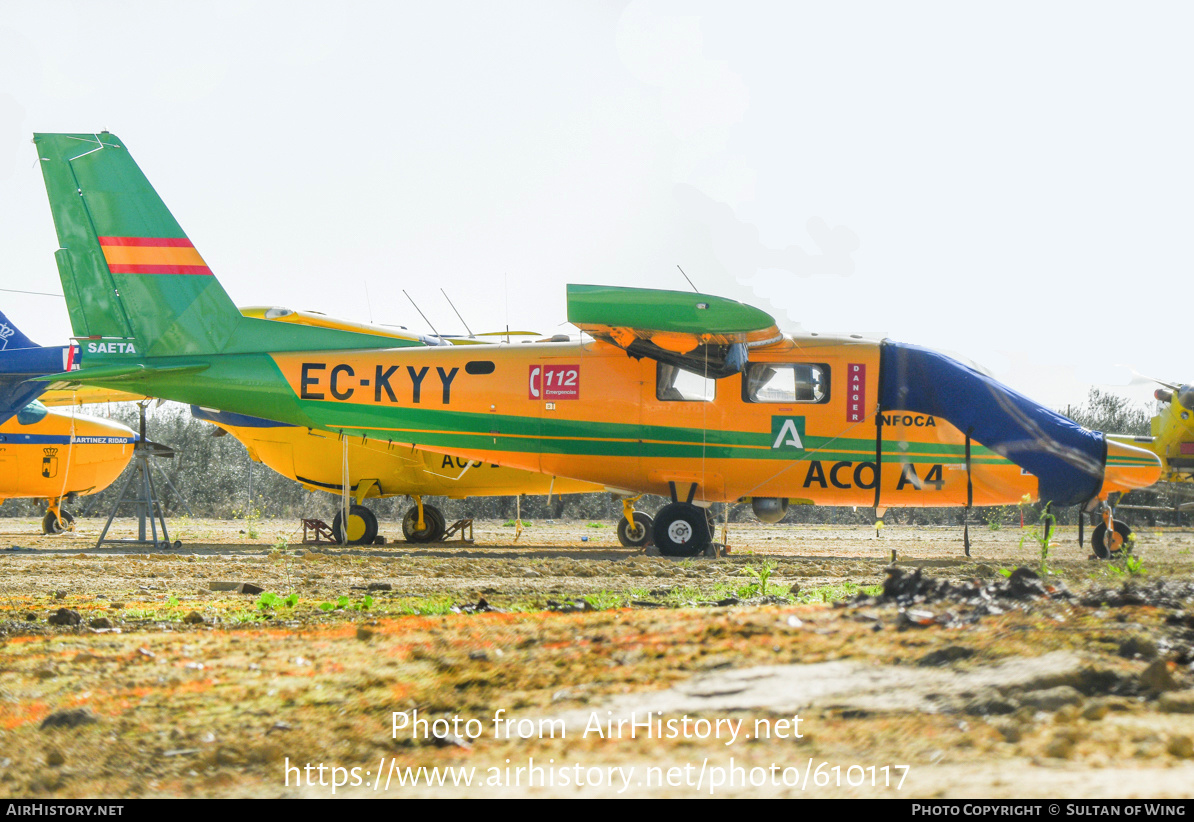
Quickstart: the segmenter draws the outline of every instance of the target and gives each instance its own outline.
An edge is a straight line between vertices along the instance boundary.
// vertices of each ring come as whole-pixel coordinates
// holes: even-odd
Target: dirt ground
[[[960,528],[731,525],[726,558],[673,560],[622,548],[608,523],[535,522],[520,533],[498,522],[476,522],[473,544],[303,545],[298,522],[171,520],[170,537],[182,547],[154,550],[128,544],[94,548],[101,521],[80,520],[76,532],[46,538],[35,520],[0,519],[0,794],[5,797],[710,796],[1021,798],[1190,797],[1194,786],[1194,530],[1145,528],[1137,532],[1133,559],[1101,563],[1077,545],[1076,528],[1060,529],[1044,563],[1034,529],[971,527],[972,557],[965,557]],[[109,536],[132,537],[131,521]]]

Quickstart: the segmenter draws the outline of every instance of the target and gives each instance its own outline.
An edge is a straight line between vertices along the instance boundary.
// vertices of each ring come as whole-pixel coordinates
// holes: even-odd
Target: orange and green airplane
[[[1157,455],[1087,430],[939,353],[892,341],[782,334],[765,311],[704,294],[580,285],[568,286],[568,319],[591,337],[580,341],[444,346],[378,344],[377,338],[338,329],[286,325],[242,316],[116,135],[103,133],[34,135],[60,245],[56,256],[83,367],[58,379],[133,391],[401,447],[408,447],[591,483],[631,499],[643,493],[671,495],[650,526],[661,553],[676,556],[701,554],[712,540],[704,508],[715,502],[749,500],[762,520],[777,521],[791,502],[876,508],[1014,504],[1026,497],[1095,510],[1113,493],[1153,484],[1161,473]],[[1108,517],[1094,535],[1096,553],[1108,552],[1117,525]]]

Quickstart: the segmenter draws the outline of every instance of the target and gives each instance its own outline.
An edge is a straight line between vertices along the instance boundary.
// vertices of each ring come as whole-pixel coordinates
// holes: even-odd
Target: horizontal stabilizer
[[[206,363],[153,367],[140,363],[119,363],[110,365],[90,367],[54,374],[48,374],[34,378],[38,381],[54,383],[55,389],[76,385],[117,382],[142,378],[150,374],[178,374],[203,371],[210,366]]]

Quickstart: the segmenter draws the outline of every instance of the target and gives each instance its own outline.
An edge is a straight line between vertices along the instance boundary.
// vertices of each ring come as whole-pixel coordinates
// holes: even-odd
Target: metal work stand
[[[169,448],[150,442],[146,434],[146,408],[148,403],[138,403],[140,413],[139,438],[135,444],[133,458],[136,468],[127,479],[118,498],[113,506],[96,545],[97,549],[106,544],[123,545],[148,545],[156,549],[177,548],[182,546],[180,541],[171,545],[165,521],[151,475],[149,459],[155,456],[161,457],[172,456],[174,452]],[[138,539],[105,539],[121,504],[127,501],[134,502],[138,524]],[[162,477],[168,486],[177,494],[167,475],[162,471]],[[152,538],[147,540],[147,519],[149,523]],[[161,539],[157,538],[159,524],[161,529]],[[191,509],[182,500],[189,513]]]

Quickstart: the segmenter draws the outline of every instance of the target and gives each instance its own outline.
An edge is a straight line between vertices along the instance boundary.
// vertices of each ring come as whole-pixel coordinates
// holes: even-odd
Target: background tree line
[[[317,517],[330,522],[338,507],[340,497],[324,492],[314,492],[250,459],[247,450],[234,436],[214,436],[218,428],[192,417],[187,406],[167,403],[148,409],[148,439],[174,448],[174,458],[152,458],[154,487],[168,517],[188,513],[197,517],[232,518],[250,515],[266,518]],[[1091,388],[1085,403],[1061,412],[1088,428],[1127,434],[1148,434],[1153,410],[1134,404],[1122,397]],[[621,502],[608,493],[521,497],[521,514],[524,520],[567,519],[614,522],[622,516]],[[441,509],[449,522],[465,517],[512,520],[520,507],[514,496],[453,499],[434,497],[427,500]],[[869,524],[876,520],[872,508],[792,505],[784,523]],[[928,525],[960,524],[966,512],[964,508],[910,509],[887,509],[886,522]],[[107,516],[136,465],[132,463],[105,492],[77,500],[70,508],[75,515]],[[1026,523],[1035,523],[1040,515],[1039,505],[971,509],[968,520],[973,523],[1019,524],[1022,514]],[[85,408],[85,413],[114,419],[138,430],[138,408],[132,404],[115,404]],[[412,504],[406,496],[366,501],[382,521],[401,518]],[[40,516],[45,506],[30,500],[10,500],[0,508],[2,516]],[[1173,506],[1165,492],[1136,492],[1133,501],[1139,504]],[[733,522],[754,520],[750,504],[729,504],[728,519]],[[662,497],[644,497],[636,507],[652,514],[669,501]],[[1055,512],[1062,524],[1076,523],[1076,511],[1072,508]],[[718,521],[727,516],[726,506],[717,505],[713,508]],[[133,515],[132,504],[123,504],[119,515]]]

